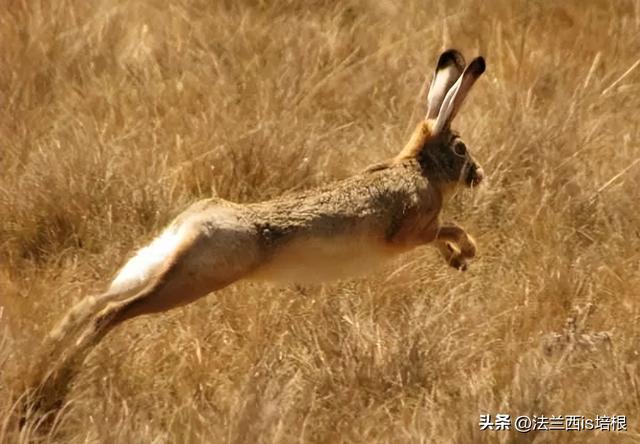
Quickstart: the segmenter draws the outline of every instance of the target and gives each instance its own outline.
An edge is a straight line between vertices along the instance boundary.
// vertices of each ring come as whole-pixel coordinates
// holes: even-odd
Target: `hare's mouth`
[[[482,181],[484,177],[484,172],[482,168],[474,165],[470,168],[468,172],[466,181],[468,186],[471,186],[475,187],[479,185]]]

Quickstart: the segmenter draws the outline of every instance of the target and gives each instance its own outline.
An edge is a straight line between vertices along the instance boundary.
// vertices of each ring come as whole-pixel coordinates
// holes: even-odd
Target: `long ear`
[[[485,70],[485,60],[481,57],[477,57],[469,64],[453,86],[448,91],[443,101],[439,111],[433,133],[437,134],[449,125],[459,110],[464,100],[474,83]]]
[[[461,53],[454,49],[449,49],[441,54],[438,60],[434,76],[431,82],[427,98],[428,109],[426,119],[436,119],[446,94],[454,83],[460,76],[465,66],[465,61]]]

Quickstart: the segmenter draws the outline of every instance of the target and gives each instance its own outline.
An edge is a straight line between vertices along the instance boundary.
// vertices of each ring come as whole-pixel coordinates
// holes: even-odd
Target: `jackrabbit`
[[[451,266],[464,270],[476,251],[474,240],[457,224],[440,222],[439,215],[444,202],[457,186],[478,186],[485,175],[457,134],[449,127],[475,80],[486,70],[483,58],[477,57],[466,67],[462,56],[456,49],[441,53],[427,97],[428,107],[426,118],[419,123],[408,143],[395,158],[372,167],[350,178],[301,193],[288,194],[270,201],[243,205],[215,198],[197,202],[181,214],[151,243],[137,252],[122,268],[104,294],[88,297],[71,309],[44,341],[42,355],[31,371],[32,385],[40,406],[51,405],[63,394],[76,366],[94,345],[113,327],[134,316],[165,311],[191,302],[241,279],[265,280],[286,282],[321,281],[354,275],[420,245],[434,243]]]

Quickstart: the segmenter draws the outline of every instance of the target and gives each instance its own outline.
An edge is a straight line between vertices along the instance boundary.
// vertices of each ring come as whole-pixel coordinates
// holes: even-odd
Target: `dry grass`
[[[640,119],[640,5],[639,1],[462,0],[447,2],[350,0],[345,2],[241,1],[0,1],[0,391],[0,441],[13,442],[508,442],[638,442],[640,409],[640,211]],[[481,254],[466,274],[451,271],[428,247],[407,255],[378,275],[329,285],[285,288],[241,283],[166,315],[136,319],[118,329],[92,354],[49,433],[40,435],[32,421],[21,431],[12,419],[11,382],[46,332],[74,302],[102,288],[134,248],[143,244],[190,201],[215,193],[238,202],[257,200],[342,177],[396,153],[405,140],[418,93],[440,50],[452,46],[487,57],[488,66],[456,124],[490,178],[482,189],[457,197],[446,214],[465,225],[478,241]],[[478,431],[480,413],[628,415],[630,432],[543,432],[525,435]]]

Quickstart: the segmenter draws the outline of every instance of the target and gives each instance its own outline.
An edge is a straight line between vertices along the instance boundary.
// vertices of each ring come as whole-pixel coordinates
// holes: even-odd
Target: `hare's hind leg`
[[[211,292],[222,288],[232,282],[222,283],[216,286],[206,287],[195,287],[182,275],[172,277],[170,273],[166,273],[163,278],[137,294],[127,299],[109,303],[98,313],[94,315],[74,342],[64,352],[65,356],[58,367],[77,367],[85,358],[90,351],[115,327],[126,320],[141,315],[164,311],[188,303]]]
[[[74,354],[89,352],[108,332],[121,323],[127,320],[141,315],[167,311],[172,308],[185,305],[211,292],[224,288],[233,281],[222,281],[209,286],[196,286],[188,280],[188,275],[180,271],[180,266],[167,273],[153,285],[137,294],[125,300],[110,303],[94,316],[73,346],[76,350]]]
[[[165,311],[191,302],[211,292],[222,288],[250,273],[258,264],[261,257],[259,245],[252,230],[242,225],[220,226],[213,224],[204,227],[195,225],[183,227],[179,241],[172,250],[158,262],[154,262],[152,268],[143,269],[144,283],[136,282],[141,261],[135,257],[125,265],[106,294],[96,298],[89,298],[74,307],[47,339],[39,365],[32,382],[32,393],[29,409],[44,411],[52,410],[61,404],[75,375],[88,354],[108,332],[120,323],[135,316]],[[126,289],[133,281],[137,290]]]
[[[212,265],[212,257],[215,262],[232,263],[231,258],[225,259],[224,253],[216,259],[216,255],[209,252],[208,258],[203,262],[202,240],[195,239],[172,259],[172,263],[145,288],[129,298],[113,298],[105,304],[91,304],[91,310],[78,310],[81,314],[80,318],[74,318],[73,326],[75,330],[84,327],[80,332],[63,331],[66,340],[59,356],[54,358],[54,365],[48,368],[37,389],[41,410],[48,410],[59,405],[68,390],[70,383],[88,354],[113,328],[128,319],[141,315],[167,311],[173,308],[187,304],[200,298],[213,291],[223,288],[251,271],[254,265],[252,261],[247,261],[244,267],[237,267],[237,263],[233,270],[222,266],[219,273],[207,267],[198,268],[199,265]],[[248,245],[243,250],[249,253]]]
[[[65,342],[67,341],[79,332],[95,314],[112,302],[125,299],[136,292],[108,292],[110,291],[98,296],[89,296],[84,299],[71,308],[60,322],[52,329],[43,342],[42,349],[51,356],[57,356],[60,352],[60,348],[65,346]]]
[[[64,366],[65,356],[78,336],[96,314],[113,301],[125,299],[130,294],[119,292],[108,292],[98,296],[89,296],[72,307],[63,318],[50,332],[45,338],[40,347],[38,353],[34,356],[26,373],[24,383],[27,389],[42,393],[42,385],[48,380],[54,379],[58,381],[66,378],[62,373],[56,370]],[[54,385],[62,385],[58,383]]]
[[[164,312],[176,307],[184,306],[212,292],[223,288],[247,276],[259,266],[264,256],[257,234],[253,228],[242,224],[222,225],[218,226],[210,221],[194,223],[180,248],[176,251],[167,267],[146,290],[120,303],[116,301],[104,311],[113,314],[106,317],[113,318],[113,323],[117,324],[127,319],[146,314]]]

